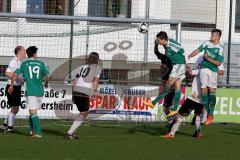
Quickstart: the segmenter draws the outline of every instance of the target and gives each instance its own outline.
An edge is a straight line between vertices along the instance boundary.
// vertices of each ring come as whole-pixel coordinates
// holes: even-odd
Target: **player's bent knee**
[[[15,114],[17,114],[19,110],[19,106],[15,106],[11,108],[11,112]]]
[[[88,116],[89,112],[87,111],[85,112],[81,112],[80,114],[84,119]]]
[[[37,109],[30,109],[29,111],[31,115],[36,115],[37,113]]]

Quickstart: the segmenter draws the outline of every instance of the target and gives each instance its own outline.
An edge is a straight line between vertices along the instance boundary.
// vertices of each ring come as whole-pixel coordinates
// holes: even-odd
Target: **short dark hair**
[[[214,29],[210,32],[213,33],[218,33],[221,38],[222,33],[223,32],[219,29]]]
[[[38,48],[35,46],[31,46],[27,48],[26,52],[28,56],[29,57],[33,57],[35,53],[36,55]]]
[[[16,56],[20,50],[21,52],[21,49],[25,47],[22,46],[19,46],[15,47],[14,52]]]
[[[99,56],[100,55],[96,52],[91,52],[88,57],[86,63],[87,64],[98,64]]]
[[[166,32],[162,31],[161,31],[155,36],[158,38],[163,39],[167,41],[168,41],[168,36]]]

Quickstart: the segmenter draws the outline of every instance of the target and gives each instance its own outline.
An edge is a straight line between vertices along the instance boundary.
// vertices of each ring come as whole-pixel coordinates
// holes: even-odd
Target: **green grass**
[[[175,139],[166,139],[160,138],[160,135],[165,133],[166,129],[162,126],[145,124],[131,125],[113,126],[106,126],[102,125],[94,126],[85,125],[78,129],[79,140],[67,140],[63,139],[63,133],[70,127],[68,126],[52,124],[50,125],[43,125],[43,133],[44,137],[40,139],[32,139],[27,136],[27,128],[22,127],[16,128],[14,133],[7,133],[9,134],[0,133],[0,159],[11,160],[26,160],[30,159],[35,160],[47,160],[45,159],[58,160],[112,160],[154,160],[158,159],[171,160],[236,160],[239,158],[240,132],[240,125],[217,125],[205,127],[203,132],[205,136],[201,139],[196,139],[191,136],[195,128],[188,125],[182,126]]]

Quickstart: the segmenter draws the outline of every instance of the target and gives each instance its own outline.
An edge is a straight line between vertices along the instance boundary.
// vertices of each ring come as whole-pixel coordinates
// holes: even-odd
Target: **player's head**
[[[22,46],[17,46],[14,50],[14,52],[16,56],[16,58],[17,56],[19,60],[21,60],[26,57],[26,52],[24,47]]]
[[[156,35],[156,43],[157,43],[161,45],[166,46],[168,42],[168,36],[166,32],[162,31],[160,32]]]
[[[38,48],[35,46],[32,46],[28,47],[26,51],[28,56],[28,58],[33,58],[31,57],[35,58],[37,56],[37,52]]]
[[[220,40],[222,32],[220,29],[214,29],[211,31],[211,35],[210,40],[213,42],[218,42]]]
[[[91,52],[88,57],[86,61],[86,64],[98,64],[99,56],[100,55],[96,52]]]

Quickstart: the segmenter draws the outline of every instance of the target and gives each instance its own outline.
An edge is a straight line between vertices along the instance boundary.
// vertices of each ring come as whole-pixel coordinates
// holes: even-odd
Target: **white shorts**
[[[217,74],[218,76],[217,72],[214,72],[207,68],[202,68],[200,71],[200,78],[201,84],[201,88],[206,88],[208,87],[213,88],[217,88]]]
[[[185,64],[175,64],[177,65],[173,65],[173,68],[169,76],[170,77],[177,78],[181,80],[183,80],[185,78],[186,66]]]
[[[28,109],[40,109],[41,107],[42,101],[42,97],[32,96],[27,96],[26,99],[26,104]]]

